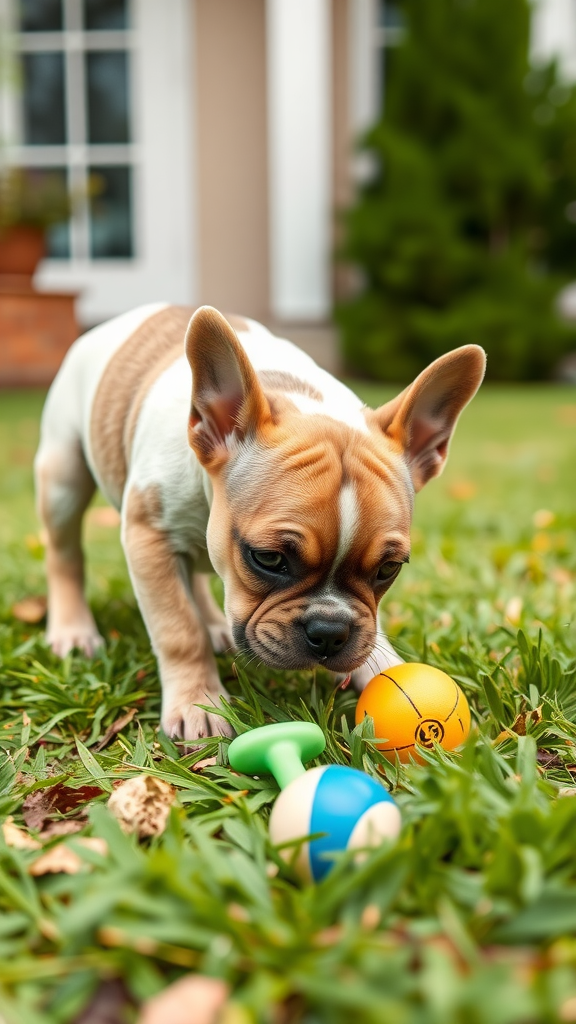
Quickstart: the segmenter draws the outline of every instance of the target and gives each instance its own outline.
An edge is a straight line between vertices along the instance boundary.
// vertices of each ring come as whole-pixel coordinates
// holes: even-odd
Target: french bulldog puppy
[[[61,657],[76,647],[91,656],[102,642],[84,595],[80,521],[97,485],[121,514],[121,537],[135,593],[158,661],[162,685],[162,726],[168,735],[189,740],[227,730],[221,716],[203,711],[198,704],[215,704],[224,694],[213,653],[234,647],[255,662],[282,669],[312,669],[319,664],[336,673],[350,673],[359,689],[378,671],[400,661],[378,626],[378,604],[409,558],[413,494],[443,469],[457,417],[481,384],[486,363],[483,350],[471,344],[440,357],[394,400],[374,411],[290,342],[276,338],[257,322],[222,315],[214,309],[154,305],[128,312],[86,333],[70,349],[47,397],[35,467],[39,513],[46,529],[49,602],[47,640]],[[211,596],[208,574],[215,570],[224,582],[225,616]]]

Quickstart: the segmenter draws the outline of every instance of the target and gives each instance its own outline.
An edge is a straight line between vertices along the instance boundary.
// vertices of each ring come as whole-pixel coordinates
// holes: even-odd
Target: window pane
[[[378,21],[380,25],[390,29],[399,29],[404,28],[405,23],[403,14],[397,3],[392,0],[380,0]]]
[[[133,253],[132,231],[131,188],[131,168],[124,166],[108,166],[106,167],[91,167],[90,172],[91,191],[90,208],[90,216],[91,254],[93,258],[108,258],[131,257]]]
[[[62,144],[66,142],[64,85],[64,61],[62,52],[22,54],[24,83],[23,94],[24,120],[24,140],[26,144],[39,145]]]
[[[61,223],[53,225],[48,229],[46,237],[47,247],[47,256],[54,259],[66,259],[70,258],[70,241],[69,222],[61,222]]]
[[[127,0],[84,0],[84,25],[87,30],[123,29],[128,27],[128,8]]]
[[[62,12],[62,0],[20,0],[19,10],[20,30],[24,32],[47,31],[59,31],[63,29]]]
[[[69,199],[67,181],[67,173],[65,168],[28,168],[22,170],[22,182],[20,207],[22,219],[26,222],[44,227],[46,232],[47,255],[54,258],[68,258],[70,254],[69,223],[68,217],[69,207]]]
[[[128,104],[128,56],[126,52],[110,51],[88,53],[86,69],[88,118],[88,139],[90,143],[124,143],[129,141]]]

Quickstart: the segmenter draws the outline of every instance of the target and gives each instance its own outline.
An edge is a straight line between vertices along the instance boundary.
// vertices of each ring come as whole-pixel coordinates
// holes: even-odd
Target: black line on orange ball
[[[461,727],[462,732],[464,732],[464,729],[462,721],[460,717],[458,715],[458,720]]]
[[[454,680],[452,680],[456,690],[456,700],[454,705],[448,716],[444,719],[445,723],[449,719],[456,709],[458,705],[460,694],[459,688],[458,687]]]
[[[434,743],[441,743],[445,735],[445,731],[442,723],[435,719],[428,718],[420,722],[417,727],[415,733],[415,741],[427,749],[434,749]],[[424,738],[421,738],[422,731],[427,727],[428,735],[424,734]],[[435,726],[437,730],[437,734],[435,734],[435,730],[431,730],[430,726]]]
[[[419,717],[422,718],[422,715],[412,700],[409,696],[397,682],[391,677],[382,672],[380,674],[393,683],[401,692],[413,707]]]

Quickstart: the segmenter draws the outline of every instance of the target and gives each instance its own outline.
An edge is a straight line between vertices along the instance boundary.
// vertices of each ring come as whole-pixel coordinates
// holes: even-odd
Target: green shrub
[[[505,379],[546,377],[561,355],[576,344],[576,331],[560,322],[554,308],[558,290],[576,275],[576,229],[565,210],[576,197],[576,91],[562,85],[554,65],[531,71],[528,60],[530,10],[528,0],[510,0],[503,19],[499,0],[437,0],[432,4],[402,0],[406,35],[390,58],[385,114],[364,141],[377,169],[346,217],[342,257],[361,269],[363,291],[337,310],[349,369],[377,379],[407,380],[439,354],[467,342],[481,343],[488,351],[490,376]]]

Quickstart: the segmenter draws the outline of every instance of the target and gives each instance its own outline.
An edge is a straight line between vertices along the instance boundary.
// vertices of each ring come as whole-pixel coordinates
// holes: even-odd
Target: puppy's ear
[[[214,469],[229,457],[229,442],[232,437],[240,439],[255,431],[270,419],[270,409],[257,377],[234,331],[225,318],[214,308],[204,305],[193,314],[188,327],[185,342],[186,354],[192,370],[192,400],[188,434],[189,443],[204,466]]]
[[[441,473],[447,457],[450,439],[460,414],[479,388],[485,372],[486,358],[483,349],[475,345],[467,345],[446,354],[435,361],[417,377],[415,381],[395,399],[376,410],[377,421],[386,434],[403,448],[409,467],[415,490],[420,490],[429,479]]]

